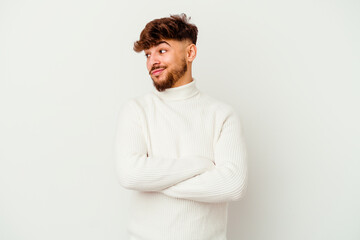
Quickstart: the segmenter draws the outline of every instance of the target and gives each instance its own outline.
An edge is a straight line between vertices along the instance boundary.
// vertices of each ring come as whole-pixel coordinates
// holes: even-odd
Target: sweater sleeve
[[[246,190],[247,186],[247,164],[245,143],[244,142],[242,132],[242,126],[239,118],[234,110],[230,110],[227,114],[222,123],[220,135],[214,147],[214,161],[216,165],[214,168],[194,177],[179,183],[166,189],[162,190],[164,194],[171,197],[180,198],[202,202],[214,203],[234,201],[241,198]]]
[[[140,119],[139,114],[139,107],[134,100],[129,100],[123,105],[118,117],[118,121],[115,141],[116,171],[119,182],[123,187],[131,190],[144,191],[159,191],[175,184],[202,173],[210,169],[214,168],[214,164],[211,160],[198,156],[185,156],[178,158],[167,158],[159,156],[148,156],[147,146],[143,131],[143,123]]]

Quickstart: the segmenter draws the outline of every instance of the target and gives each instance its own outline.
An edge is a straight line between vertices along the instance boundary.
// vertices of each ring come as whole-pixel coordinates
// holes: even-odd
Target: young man
[[[130,99],[125,102],[119,115],[116,139],[116,157],[117,175],[122,186],[128,189],[134,190],[132,199],[131,220],[128,226],[128,231],[131,240],[226,240],[228,202],[240,199],[244,194],[247,184],[247,165],[245,145],[243,139],[241,122],[233,107],[202,92],[196,86],[196,82],[192,76],[192,63],[196,56],[197,27],[189,23],[186,14],[153,20],[146,25],[134,47],[135,52],[145,51],[147,69],[155,87],[152,91],[142,96]]]

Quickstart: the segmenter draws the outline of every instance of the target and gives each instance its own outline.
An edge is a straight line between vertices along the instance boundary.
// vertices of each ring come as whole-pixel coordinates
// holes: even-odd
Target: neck
[[[193,81],[193,78],[191,72],[191,66],[190,68],[184,75],[184,76],[179,79],[172,87],[172,88],[181,86],[189,83]]]
[[[160,93],[157,89],[153,89],[153,93],[163,100],[165,101],[169,101],[184,100],[188,98],[192,97],[199,93],[199,91],[196,85],[195,79],[189,79],[191,80],[187,82],[185,80],[181,85],[166,89]]]

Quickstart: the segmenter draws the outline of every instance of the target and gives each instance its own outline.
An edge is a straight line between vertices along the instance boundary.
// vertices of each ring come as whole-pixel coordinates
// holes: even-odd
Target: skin
[[[197,50],[196,45],[187,40],[180,41],[171,39],[162,39],[159,44],[143,51],[146,57],[146,66],[154,85],[158,91],[163,91],[167,89],[181,86],[191,82],[193,80],[192,75],[192,63],[196,56]]]

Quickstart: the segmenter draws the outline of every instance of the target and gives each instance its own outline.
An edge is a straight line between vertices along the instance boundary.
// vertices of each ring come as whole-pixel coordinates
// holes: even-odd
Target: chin
[[[165,76],[161,75],[160,76],[154,77],[152,77],[153,80],[159,82],[165,81],[167,78]]]

